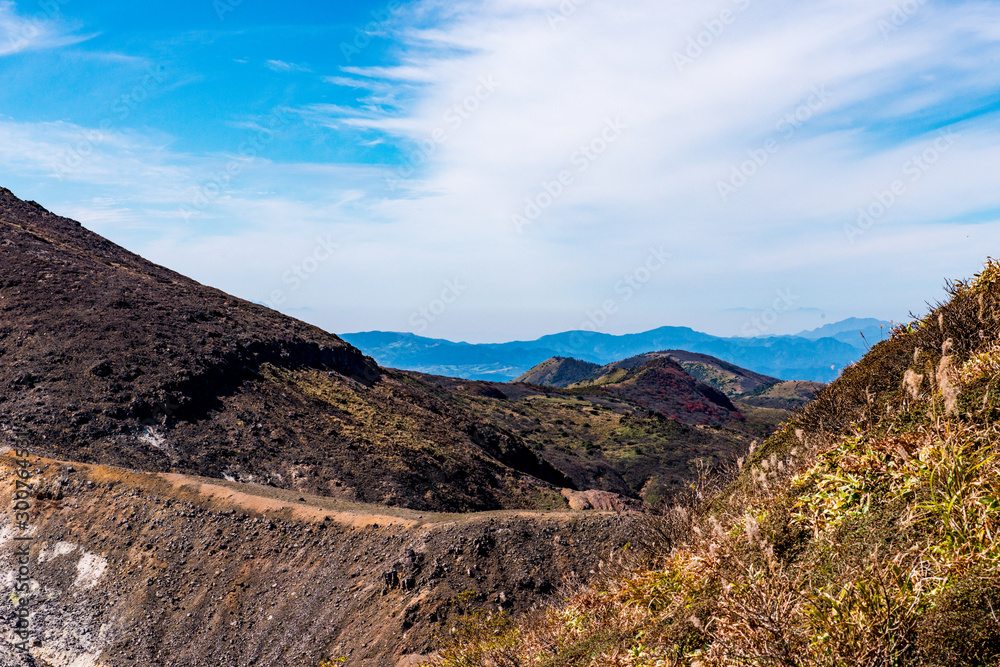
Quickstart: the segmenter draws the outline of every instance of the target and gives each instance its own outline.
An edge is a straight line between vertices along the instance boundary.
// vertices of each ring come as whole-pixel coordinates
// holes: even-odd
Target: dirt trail
[[[431,524],[464,522],[497,518],[521,518],[569,521],[581,514],[571,510],[544,511],[540,510],[504,510],[463,513],[427,512],[340,500],[326,496],[306,495],[289,490],[178,473],[148,473],[109,466],[31,457],[32,466],[47,471],[54,466],[64,472],[70,468],[93,479],[108,483],[122,483],[164,493],[185,501],[197,501],[206,507],[241,510],[256,514],[316,523],[331,521],[347,527],[396,527],[409,529]],[[0,473],[11,474],[14,470],[12,449],[0,449]],[[618,516],[617,512],[589,512],[588,515]]]
[[[403,528],[413,528],[421,523],[417,521],[380,513],[373,507],[371,512],[356,511],[352,512],[326,509],[307,502],[292,502],[253,493],[249,489],[242,491],[215,483],[206,482],[192,476],[172,473],[156,475],[167,481],[179,491],[179,495],[192,492],[208,500],[230,505],[251,512],[269,515],[277,515],[298,520],[320,523],[327,519],[346,526],[363,527],[397,526]]]

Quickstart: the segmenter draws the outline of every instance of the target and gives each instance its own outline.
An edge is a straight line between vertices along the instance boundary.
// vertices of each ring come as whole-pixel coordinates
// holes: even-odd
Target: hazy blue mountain
[[[421,337],[410,333],[374,332],[365,332],[340,336],[344,340],[358,341],[355,345],[366,354],[383,361],[386,367],[468,379],[505,382],[518,376],[526,370],[555,355],[549,349],[542,347],[524,348],[515,343],[507,343],[498,345],[482,344],[473,344]]]
[[[870,318],[850,318],[839,322],[828,324],[813,330],[800,332],[797,337],[815,340],[826,337],[833,338],[864,350],[888,337],[891,327],[891,322]]]
[[[844,367],[859,360],[865,348],[850,342],[850,333],[860,322],[871,343],[878,342],[878,320],[854,319],[824,327],[807,335],[754,338],[721,338],[683,327],[663,327],[643,333],[620,335],[573,331],[544,336],[534,341],[518,341],[495,344],[472,344],[420,337],[410,333],[366,332],[341,335],[343,339],[362,350],[383,366],[476,380],[510,381],[551,357],[570,357],[602,365],[644,353],[667,350],[681,350],[706,354],[753,371],[785,380],[808,380],[827,383],[836,378]],[[872,325],[876,334],[869,335]]]

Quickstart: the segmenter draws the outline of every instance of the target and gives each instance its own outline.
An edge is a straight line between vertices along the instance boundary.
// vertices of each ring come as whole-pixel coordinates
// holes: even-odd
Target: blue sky
[[[969,277],[1000,244],[1000,4],[992,2],[845,0],[790,1],[535,0],[314,3],[210,0],[125,4],[90,0],[0,1],[0,184],[183,274],[338,332],[381,329],[478,342],[510,340],[584,327],[619,334],[678,324],[721,335],[791,333],[852,315],[902,320],[941,295],[944,279]]]

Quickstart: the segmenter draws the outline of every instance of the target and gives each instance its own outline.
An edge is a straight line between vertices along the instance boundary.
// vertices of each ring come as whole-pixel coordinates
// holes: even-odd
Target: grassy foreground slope
[[[991,262],[974,280],[949,285],[950,298],[925,317],[895,331],[758,449],[714,494],[709,479],[692,491],[693,502],[679,503],[649,523],[647,544],[610,558],[598,583],[568,596],[564,601],[517,622],[498,615],[473,621],[441,650],[437,665],[570,666],[771,665],[1000,665],[1000,452],[1000,263]]]

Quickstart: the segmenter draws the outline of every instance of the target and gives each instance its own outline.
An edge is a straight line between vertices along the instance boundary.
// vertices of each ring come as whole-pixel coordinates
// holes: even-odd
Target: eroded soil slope
[[[31,659],[12,648],[15,638],[7,629],[0,644],[0,664],[92,667],[262,665],[315,667],[324,659],[345,659],[337,664],[393,667],[406,656],[426,653],[467,613],[479,609],[523,611],[566,586],[582,581],[628,539],[628,514],[509,512],[451,515],[367,507],[279,490],[180,475],[133,473],[114,468],[32,459],[33,485],[30,514]],[[17,602],[13,584],[15,537],[25,534],[6,514],[0,516],[0,556],[3,600]],[[13,460],[8,452],[0,458],[0,484],[5,497],[13,486]],[[4,605],[7,627],[12,627],[12,605]]]

